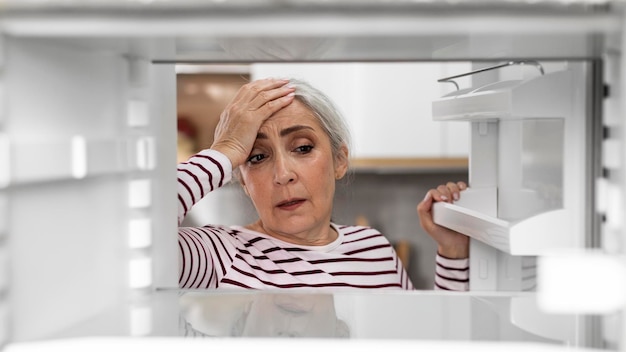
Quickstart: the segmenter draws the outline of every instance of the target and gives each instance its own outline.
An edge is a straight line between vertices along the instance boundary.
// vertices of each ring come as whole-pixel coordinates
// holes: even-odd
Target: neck
[[[330,244],[337,239],[338,235],[337,231],[328,222],[328,225],[319,227],[314,230],[298,233],[289,233],[271,230],[266,227],[260,219],[255,222],[244,227],[245,228],[268,235],[274,238],[293,244],[305,246],[321,246]]]

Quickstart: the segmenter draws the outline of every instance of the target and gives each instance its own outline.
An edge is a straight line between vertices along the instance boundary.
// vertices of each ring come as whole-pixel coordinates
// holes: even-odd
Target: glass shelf
[[[536,295],[532,293],[484,293],[428,291],[380,291],[375,293],[360,291],[335,292],[277,291],[214,292],[208,291],[180,291],[180,335],[190,337],[276,337],[435,340],[458,341],[494,341],[529,342],[556,345],[576,346],[576,328],[583,316],[567,315],[552,315],[541,312],[536,305]]]

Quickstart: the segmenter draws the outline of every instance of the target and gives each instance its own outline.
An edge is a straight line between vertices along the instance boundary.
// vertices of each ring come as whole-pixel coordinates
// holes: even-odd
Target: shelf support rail
[[[460,74],[439,79],[438,82],[443,83],[450,83],[454,84],[457,90],[459,90],[459,86],[455,80],[455,79],[476,74],[492,70],[515,65],[531,65],[537,68],[542,75],[546,74],[543,67],[538,61],[532,60],[522,60],[520,61],[510,61],[492,66],[487,67],[464,73]]]

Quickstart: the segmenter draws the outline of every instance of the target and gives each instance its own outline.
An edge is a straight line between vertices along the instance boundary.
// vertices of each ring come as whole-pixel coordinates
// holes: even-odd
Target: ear
[[[349,163],[349,153],[348,148],[346,144],[342,144],[339,150],[339,152],[335,159],[335,178],[338,180],[344,177],[348,169]]]

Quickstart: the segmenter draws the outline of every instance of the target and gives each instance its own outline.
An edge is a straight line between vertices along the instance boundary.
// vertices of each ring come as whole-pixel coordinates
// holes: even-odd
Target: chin
[[[319,223],[311,220],[297,219],[298,220],[290,219],[284,220],[278,220],[274,221],[275,226],[273,231],[279,233],[287,235],[296,235],[301,233],[310,231],[317,227],[318,227]]]

